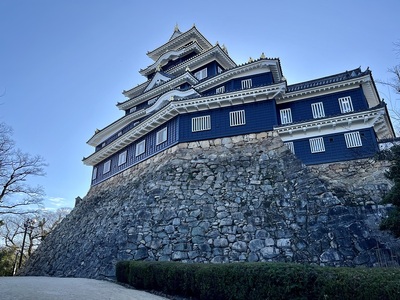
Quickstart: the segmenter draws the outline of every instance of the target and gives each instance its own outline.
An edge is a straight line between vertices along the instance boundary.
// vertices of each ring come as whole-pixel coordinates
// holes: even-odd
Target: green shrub
[[[160,291],[167,294],[188,297],[201,300],[244,299],[260,300],[267,299],[400,299],[400,269],[388,268],[336,268],[284,263],[242,263],[220,264],[195,264],[172,262],[153,262],[133,261],[118,263],[117,268],[117,279],[122,282],[126,282],[139,289]]]
[[[16,253],[14,249],[0,248],[0,276],[12,276],[13,274],[13,270],[15,258]]]

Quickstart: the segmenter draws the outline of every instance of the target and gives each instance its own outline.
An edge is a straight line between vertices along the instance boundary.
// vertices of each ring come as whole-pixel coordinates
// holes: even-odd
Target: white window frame
[[[224,93],[225,91],[225,86],[222,86],[216,89],[216,94]]]
[[[287,146],[292,153],[295,154],[294,144],[293,141],[289,141],[291,142],[285,142],[284,145]]]
[[[354,110],[352,103],[352,100],[350,96],[345,96],[347,97],[342,97],[338,99],[341,112],[342,113],[344,113],[353,112]]]
[[[142,142],[137,143],[135,152],[135,156],[138,156],[144,153],[145,151],[145,147],[146,145],[145,140],[140,141]]]
[[[201,80],[207,77],[207,68],[203,68],[205,69],[200,70],[196,72],[195,72],[194,76],[199,80]]]
[[[319,118],[325,117],[324,106],[323,107],[323,102],[319,102],[315,103],[312,103],[311,106],[313,117],[314,119]]]
[[[325,152],[325,147],[323,137],[317,137],[319,138],[315,138],[309,139],[311,153],[316,153]]]
[[[280,112],[281,124],[289,124],[293,122],[292,117],[292,115],[291,108],[287,108],[285,109],[281,109]]]
[[[92,176],[92,180],[93,180],[97,179],[97,175],[98,169],[99,168],[95,167],[94,166]]]
[[[111,160],[109,160],[105,162],[103,166],[103,174],[105,174],[109,172],[110,172],[111,168]]]
[[[210,130],[211,128],[211,119],[210,115],[208,115],[204,116],[196,117],[192,118],[192,132],[196,132]]]
[[[360,147],[362,146],[362,142],[361,137],[359,132],[358,131],[356,132],[345,133],[344,136],[347,148],[351,148]]]
[[[126,163],[127,159],[127,150],[126,150],[122,152],[121,152],[118,157],[118,166],[119,166]]]
[[[158,145],[166,141],[167,141],[167,127],[164,127],[164,128],[158,131],[156,135],[156,145]]]
[[[241,85],[242,89],[247,89],[252,87],[252,79],[246,79],[241,81]]]
[[[229,113],[230,121],[230,125],[231,127],[235,126],[239,126],[244,125],[246,124],[245,115],[245,111],[243,110],[239,110],[237,111],[233,111]]]

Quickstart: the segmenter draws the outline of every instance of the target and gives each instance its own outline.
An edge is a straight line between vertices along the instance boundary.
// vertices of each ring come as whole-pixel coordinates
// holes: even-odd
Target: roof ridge
[[[289,92],[299,90],[311,87],[323,85],[335,82],[343,81],[344,80],[357,77],[362,76],[370,72],[371,71],[367,68],[365,71],[361,71],[361,67],[360,67],[347,71],[335,74],[310,80],[289,85],[288,84],[287,89]]]

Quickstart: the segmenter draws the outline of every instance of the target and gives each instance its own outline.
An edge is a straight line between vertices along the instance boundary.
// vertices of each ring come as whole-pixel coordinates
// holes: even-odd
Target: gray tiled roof
[[[359,77],[369,73],[369,68],[365,71],[361,71],[361,68],[356,68],[356,69],[329,76],[313,80],[295,84],[287,86],[287,92],[295,92],[301,90],[329,84],[346,80],[353,78]]]

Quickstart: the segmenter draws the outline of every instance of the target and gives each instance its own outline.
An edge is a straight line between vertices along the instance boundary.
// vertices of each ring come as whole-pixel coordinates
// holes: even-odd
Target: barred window
[[[287,124],[292,123],[292,116],[291,109],[289,108],[285,109],[280,110],[281,123],[283,124]]]
[[[322,102],[317,102],[319,103],[312,103],[311,106],[313,117],[314,118],[318,118],[325,117],[324,107]]]
[[[252,79],[245,79],[247,80],[243,80],[242,79],[241,84],[242,89],[247,89],[252,87]]]
[[[347,148],[361,147],[362,145],[361,137],[359,132],[352,132],[350,133],[345,133],[344,135],[346,143]]]
[[[103,174],[105,174],[109,172],[111,168],[111,160],[108,160],[108,161],[104,163],[103,168]]]
[[[164,128],[157,132],[156,137],[156,145],[158,145],[166,141],[167,139],[167,127]]]
[[[136,147],[136,151],[135,155],[138,156],[144,153],[145,151],[145,140],[143,140],[137,144]]]
[[[314,138],[309,140],[310,145],[311,153],[314,153],[325,152],[325,149],[323,137],[318,137],[320,138]]]
[[[195,132],[209,130],[211,129],[211,124],[210,115],[206,115],[208,116],[204,116],[192,118],[192,132]]]
[[[98,171],[97,167],[94,167],[93,170],[92,176],[92,180],[98,179],[97,178],[97,171]]]
[[[223,93],[225,92],[225,86],[222,86],[216,89],[216,94]]]
[[[285,142],[284,145],[286,145],[293,154],[295,154],[294,143],[292,142]]]
[[[118,159],[118,166],[122,165],[122,164],[126,163],[127,159],[127,152],[125,149],[125,151],[120,153]]]
[[[201,80],[207,77],[207,68],[205,68],[201,70],[196,72],[194,75],[198,80]]]
[[[230,112],[230,126],[237,126],[244,125],[246,124],[245,117],[245,111],[243,110],[238,110],[240,111],[236,111]]]
[[[351,98],[350,96],[346,96],[348,97],[343,97],[338,99],[341,112],[341,113],[345,113],[354,111]]]

